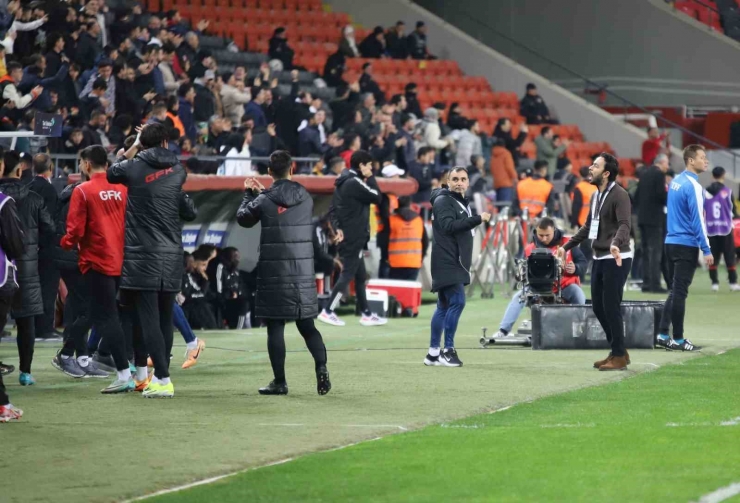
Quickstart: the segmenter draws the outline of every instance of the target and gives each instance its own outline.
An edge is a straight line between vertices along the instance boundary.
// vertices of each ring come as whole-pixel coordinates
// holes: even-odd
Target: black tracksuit
[[[338,250],[343,269],[336,284],[331,293],[329,301],[329,311],[336,308],[343,292],[347,287],[354,278],[357,300],[357,306],[361,312],[367,313],[368,309],[365,289],[366,273],[363,255],[363,251],[370,237],[369,222],[370,204],[381,204],[381,194],[374,176],[364,179],[355,171],[350,169],[342,172],[335,182],[335,190],[332,202],[331,218],[334,229],[343,231],[344,239],[339,245]]]
[[[661,289],[660,279],[662,270],[667,267],[664,250],[664,241],[666,230],[666,214],[665,210],[667,199],[666,176],[657,166],[651,166],[641,176],[635,193],[635,203],[643,251],[642,262],[642,269],[643,289],[647,291],[657,291]]]

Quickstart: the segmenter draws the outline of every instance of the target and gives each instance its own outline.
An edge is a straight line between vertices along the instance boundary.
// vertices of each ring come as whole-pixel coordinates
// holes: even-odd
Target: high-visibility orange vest
[[[597,191],[597,187],[586,181],[583,180],[577,184],[574,189],[580,191],[582,198],[582,206],[578,216],[578,223],[581,227],[586,224],[591,206],[590,204],[593,193]],[[573,195],[571,195],[571,200],[573,200]]]
[[[424,229],[423,219],[419,216],[410,221],[405,220],[397,214],[392,214],[389,219],[390,231],[388,254],[389,264],[391,268],[412,268],[419,269],[422,265],[422,241]]]
[[[382,232],[385,230],[383,222],[381,217],[380,208],[378,205],[374,205],[375,216],[377,224],[376,231],[378,232]],[[391,194],[387,194],[389,201],[389,214],[392,215],[398,207],[398,196]]]
[[[530,217],[535,217],[539,215],[546,206],[553,185],[543,178],[533,179],[535,178],[526,178],[517,184],[517,192],[521,210],[528,209]]]

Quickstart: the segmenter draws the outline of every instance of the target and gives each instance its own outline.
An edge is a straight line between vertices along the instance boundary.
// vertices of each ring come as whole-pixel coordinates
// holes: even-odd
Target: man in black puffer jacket
[[[124,258],[121,279],[122,303],[134,306],[138,314],[147,349],[154,364],[154,378],[145,392],[146,397],[173,397],[174,389],[169,377],[169,357],[173,341],[173,307],[176,295],[180,290],[184,271],[180,213],[182,201],[181,192],[187,175],[177,158],[168,148],[169,131],[162,124],[148,124],[141,129],[134,145],[107,170],[107,180],[112,183],[121,183],[129,188],[125,223]]]
[[[292,160],[286,151],[276,151],[270,156],[269,171],[274,180],[272,187],[266,190],[256,179],[249,178],[245,182],[245,194],[237,214],[238,225],[249,228],[261,222],[260,257],[257,268],[256,316],[268,320],[268,350],[275,379],[266,387],[259,390],[262,395],[286,395],[288,391],[284,368],[285,356],[284,330],[286,321],[294,321],[315,361],[318,394],[325,395],[332,389],[326,367],[326,351],[321,335],[315,327],[313,318],[318,314],[317,294],[315,282],[313,244],[313,200],[303,186],[291,180]]]
[[[0,191],[15,200],[25,235],[24,239],[26,250],[23,256],[17,260],[19,290],[15,294],[12,310],[18,329],[17,341],[20,361],[20,371],[19,382],[23,385],[31,385],[36,382],[31,375],[31,365],[33,357],[35,338],[35,324],[34,317],[43,313],[43,304],[38,266],[39,241],[50,240],[54,233],[54,225],[50,215],[46,210],[43,198],[30,190],[21,179],[20,155],[13,150],[4,153],[4,165],[3,174],[4,178],[0,179]]]
[[[470,284],[474,234],[474,229],[483,222],[490,222],[491,214],[486,212],[473,216],[465,195],[469,186],[468,171],[463,167],[454,167],[448,175],[449,188],[436,189],[432,192],[431,201],[433,208],[433,243],[431,261],[432,291],[438,293],[438,302],[431,324],[431,340],[429,352],[423,363],[428,366],[441,366],[458,367],[462,366],[454,347],[454,337],[460,317],[465,306],[465,291],[464,286]],[[444,331],[444,350],[440,351],[441,336]]]

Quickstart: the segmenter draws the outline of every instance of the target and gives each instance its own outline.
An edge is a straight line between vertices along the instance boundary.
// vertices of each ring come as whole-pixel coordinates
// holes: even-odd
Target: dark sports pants
[[[79,269],[61,270],[61,277],[67,288],[67,294],[64,312],[65,327],[64,332],[64,341],[61,354],[71,357],[75,355],[79,357],[88,355],[86,340],[86,335],[92,324],[89,317],[87,307],[89,302],[87,287],[84,283],[83,276]]]
[[[285,344],[284,340],[285,320],[267,319],[268,339],[268,351],[275,380],[278,383],[285,383],[285,372],[284,368],[286,352]],[[321,334],[316,328],[312,318],[295,321],[297,329],[304,339],[307,347],[314,359],[316,370],[326,365],[327,359],[327,355]]]
[[[169,378],[169,357],[173,343],[173,307],[175,300],[176,292],[129,290],[126,296],[130,295],[134,306],[137,320],[141,328],[146,348],[154,364],[154,374],[158,379]]]
[[[340,259],[343,265],[343,269],[330,295],[329,304],[329,311],[338,308],[340,297],[349,285],[353,278],[355,281],[355,289],[357,301],[357,308],[363,313],[368,312],[368,307],[365,288],[365,283],[367,274],[364,262],[363,250],[354,249],[348,249],[340,247],[339,251]]]
[[[641,225],[640,230],[643,251],[642,256],[642,272],[643,288],[653,291],[658,291],[661,287],[660,279],[662,270],[662,259],[664,244],[662,226],[645,226]]]
[[[611,346],[611,355],[617,357],[625,356],[624,324],[621,309],[624,287],[632,265],[632,258],[622,259],[622,265],[617,267],[616,260],[612,259],[594,260],[591,277],[592,298],[593,310],[602,327]]]
[[[54,328],[55,303],[59,288],[60,272],[51,259],[39,258],[38,264],[44,313],[39,315],[35,316],[35,334],[41,337],[46,337],[52,335]]]
[[[668,336],[671,323],[673,326],[673,339],[684,339],[684,325],[686,298],[698,263],[699,248],[674,244],[665,244],[668,261],[669,278],[672,278],[669,294],[664,306],[660,327],[660,333]]]
[[[710,278],[713,284],[718,284],[718,277],[717,268],[723,255],[728,271],[728,279],[730,284],[737,284],[736,255],[734,240],[734,236],[730,234],[725,236],[713,236],[709,237],[709,242],[714,260],[714,264],[709,268]]]
[[[120,277],[108,276],[91,269],[84,276],[84,280],[87,284],[90,297],[89,311],[91,323],[104,335],[104,339],[115,362],[117,370],[121,371],[129,367],[124,333],[119,316],[117,297]]]

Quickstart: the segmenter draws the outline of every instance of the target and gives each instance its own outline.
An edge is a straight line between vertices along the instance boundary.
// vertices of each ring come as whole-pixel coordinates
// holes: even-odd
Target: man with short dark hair
[[[536,137],[534,141],[537,149],[537,161],[546,161],[548,165],[547,179],[552,179],[556,171],[558,158],[567,148],[570,143],[566,140],[562,141],[559,145],[555,145],[553,130],[550,127],[546,126],[542,128],[540,136]]]
[[[291,180],[292,160],[288,152],[278,151],[271,154],[268,170],[274,181],[270,188],[266,189],[254,178],[245,179],[245,194],[237,214],[237,220],[240,226],[250,228],[261,222],[262,230],[260,237],[260,258],[257,268],[256,316],[267,320],[268,334],[268,351],[275,379],[267,386],[258,390],[261,395],[286,395],[288,390],[284,366],[286,352],[284,338],[285,321],[295,321],[297,327],[314,359],[318,394],[325,395],[332,389],[326,365],[327,356],[322,337],[314,324],[318,309],[313,256],[313,200],[304,187]],[[358,292],[364,285],[358,284]]]
[[[406,37],[407,51],[410,57],[417,60],[436,59],[435,57],[430,54],[427,45],[427,27],[423,21],[418,21],[416,24],[416,29]]]
[[[539,96],[536,84],[530,83],[526,87],[526,93],[520,102],[520,113],[526,120],[527,124],[557,123],[550,116],[549,110],[541,96]]]
[[[345,322],[339,319],[334,311],[338,306],[344,292],[354,278],[358,309],[362,314],[360,322],[363,326],[375,326],[387,324],[387,320],[370,311],[365,293],[366,271],[364,261],[364,249],[370,237],[369,220],[371,204],[379,205],[381,201],[380,191],[373,173],[373,159],[367,151],[360,150],[353,153],[350,160],[350,169],[344,171],[335,182],[335,190],[331,205],[332,224],[337,235],[339,256],[344,267],[330,295],[328,306],[318,316],[319,321],[336,326],[344,326]]]
[[[475,228],[483,222],[490,222],[491,214],[487,212],[473,216],[468,201],[465,197],[469,184],[468,171],[463,167],[454,167],[449,174],[447,185],[433,191],[431,198],[433,209],[433,241],[431,262],[432,290],[438,294],[437,306],[431,321],[431,339],[429,351],[424,360],[425,366],[438,366],[461,367],[463,364],[458,357],[454,344],[454,339],[460,317],[465,306],[465,285],[470,284],[473,247]],[[439,348],[444,331],[444,349]]]
[[[429,240],[426,231],[423,220],[418,213],[411,208],[411,198],[407,196],[398,197],[398,207],[388,218],[389,233],[388,242],[388,250],[389,278],[396,280],[416,281],[420,269],[429,244]]]
[[[703,145],[693,144],[686,147],[682,153],[686,169],[673,179],[668,188],[667,209],[667,235],[665,241],[665,248],[668,261],[669,293],[664,307],[657,344],[670,350],[694,351],[701,349],[684,337],[684,323],[686,299],[697,266],[700,250],[703,255],[705,263],[710,267],[714,265],[714,258],[710,247],[704,210],[704,191],[697,177],[708,169],[709,162]],[[669,328],[673,325],[673,339],[669,335]]]
[[[595,160],[590,169],[591,183],[597,187],[598,193],[593,196],[591,202],[591,210],[587,221],[572,238],[559,249],[557,253],[561,261],[565,261],[567,252],[572,250],[586,239],[591,239],[594,259],[591,277],[591,289],[593,310],[602,327],[611,346],[611,350],[606,359],[595,362],[593,366],[601,371],[625,370],[630,363],[629,355],[625,347],[624,326],[621,306],[624,287],[632,264],[633,252],[630,247],[631,205],[629,195],[616,181],[619,170],[617,158],[607,153],[601,153]]]
[[[719,284],[717,268],[723,255],[727,266],[730,291],[740,291],[740,286],[737,282],[736,257],[733,229],[733,217],[737,217],[732,190],[724,184],[726,171],[723,167],[717,166],[712,171],[714,182],[707,187],[704,206],[707,222],[707,232],[714,260],[714,264],[709,267],[709,272],[713,291],[719,291]]]
[[[141,129],[135,143],[107,172],[108,182],[123,184],[129,188],[125,222],[124,258],[121,276],[122,296],[128,297],[137,312],[148,351],[154,364],[154,376],[142,394],[147,397],[174,397],[174,387],[169,376],[169,360],[173,339],[173,307],[176,295],[180,291],[183,274],[182,225],[181,220],[182,188],[187,175],[177,158],[168,148],[169,131],[162,124],[148,124]],[[136,367],[146,366],[146,362],[136,360]]]
[[[531,219],[540,216],[546,208],[550,213],[557,209],[558,205],[553,185],[546,179],[548,169],[548,162],[543,160],[539,160],[535,162],[533,175],[522,180],[517,184],[512,208],[515,215],[522,215],[526,208]]]
[[[116,82],[113,73],[113,62],[109,59],[103,58],[97,64],[97,71],[92,73],[85,86],[78,96],[82,99],[90,94],[96,81],[101,78],[106,82],[107,86],[102,99],[100,99],[101,103],[105,109],[106,114],[114,116],[116,112]]]
[[[434,163],[436,152],[434,148],[429,146],[423,146],[417,152],[416,161],[410,164],[408,171],[408,175],[415,179],[418,184],[418,190],[412,197],[412,201],[416,203],[426,203],[431,196],[432,188],[437,178],[434,167]]]

